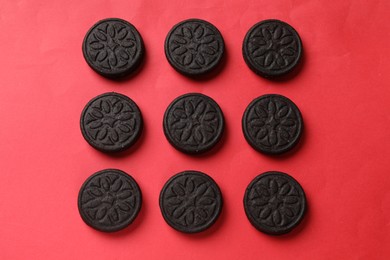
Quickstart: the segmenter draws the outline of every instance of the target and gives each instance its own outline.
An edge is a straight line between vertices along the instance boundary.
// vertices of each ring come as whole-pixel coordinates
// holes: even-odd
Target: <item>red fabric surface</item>
[[[232,0],[112,1],[87,1],[20,0],[0,2],[1,51],[0,76],[1,159],[0,220],[0,259],[261,259],[389,259],[390,255],[389,128],[390,92],[389,1],[261,0],[251,1]],[[143,195],[143,208],[136,221],[128,228],[117,233],[107,234],[93,230],[82,221],[77,208],[78,191],[85,179],[93,173],[104,168],[119,168],[131,174],[140,185]],[[280,237],[269,236],[256,231],[246,218],[242,203],[245,188],[257,174],[270,170],[284,171],[298,180],[306,192],[309,208],[304,222],[293,233]],[[185,169],[201,170],[214,178],[222,190],[225,204],[219,220],[209,231],[193,235],[182,234],[169,227],[162,218],[158,204],[159,192],[169,177]],[[178,152],[165,139],[162,129],[162,120],[165,109],[174,98],[187,92],[201,92],[214,98],[222,108],[226,121],[226,134],[219,149],[207,156],[193,157]],[[85,104],[94,96],[111,90],[130,96],[143,112],[145,126],[143,138],[130,152],[109,156],[93,149],[84,141],[79,128],[80,114]],[[124,18],[136,26],[144,40],[147,53],[145,64],[139,74],[127,81],[113,82],[98,75],[88,67],[82,55],[81,46],[84,35],[96,21],[108,17]],[[305,132],[299,148],[294,153],[279,157],[262,155],[251,148],[244,139],[241,128],[241,117],[247,105],[256,97],[267,93],[278,93],[291,98],[301,110],[305,124]],[[290,23],[299,33],[303,42],[305,53],[302,69],[294,78],[286,81],[269,81],[254,74],[244,62],[241,52],[242,41],[247,30],[258,21],[269,18],[279,19]],[[178,74],[168,63],[164,54],[164,40],[169,29],[179,21],[194,17],[208,20],[220,30],[224,38],[227,51],[226,64],[218,75],[207,80],[195,81]]]

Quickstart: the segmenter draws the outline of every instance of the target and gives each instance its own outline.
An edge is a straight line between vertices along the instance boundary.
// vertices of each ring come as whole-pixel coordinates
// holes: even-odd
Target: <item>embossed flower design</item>
[[[292,34],[285,28],[279,25],[271,26],[267,26],[263,25],[258,28],[254,33],[250,42],[250,50],[253,58],[259,61],[265,68],[270,69],[280,69],[285,67],[289,65],[293,56],[296,56],[296,49],[294,43],[294,38]]]
[[[135,208],[135,198],[132,187],[127,182],[115,175],[111,175],[107,176],[104,176],[94,179],[92,183],[84,189],[84,197],[89,199],[82,204],[82,206],[92,220],[101,222],[116,223],[125,215],[130,214],[131,210]]]
[[[271,178],[267,181],[263,180],[254,185],[249,196],[249,204],[254,210],[252,211],[256,218],[270,226],[284,226],[289,224],[300,209],[299,198],[295,189],[290,183],[276,180],[276,179]]]
[[[192,226],[204,223],[210,218],[214,211],[216,199],[210,187],[205,182],[201,182],[198,184],[191,178],[186,178],[183,185],[181,182],[175,182],[171,188],[172,196],[167,197],[166,204],[170,206],[170,215],[174,218],[176,223],[181,223],[186,226]]]
[[[86,121],[87,127],[88,125],[90,135],[96,140],[102,141],[106,144],[114,144],[120,141],[120,136],[131,136],[134,131],[135,125],[136,124],[134,114],[130,106],[124,105],[120,100],[116,99],[102,99],[97,102],[89,108],[88,114],[88,120]]]
[[[266,107],[261,104],[257,104],[253,109],[253,118],[250,120],[249,125],[253,130],[253,135],[257,141],[265,144],[270,146],[281,145],[287,144],[295,132],[294,129],[297,123],[291,116],[291,108],[284,103],[277,104],[270,98]]]
[[[184,100],[181,105],[176,106],[172,113],[175,119],[175,120],[172,126],[173,131],[177,132],[177,136],[180,140],[180,141],[198,145],[199,144],[203,144],[207,142],[210,135],[216,132],[215,126],[216,127],[215,121],[217,121],[217,114],[206,102],[202,100],[194,105],[195,102],[188,100]]]
[[[137,47],[135,38],[131,30],[124,25],[118,22],[106,22],[101,24],[90,33],[88,43],[89,49],[89,53],[94,59],[94,61],[99,63],[104,68],[108,69],[117,68],[121,68],[127,65],[132,58],[134,57]]]
[[[206,27],[200,24],[195,23],[195,24],[182,27],[176,30],[172,38],[171,50],[175,60],[183,66],[197,68],[201,68],[207,65],[213,61],[217,55],[219,51],[219,44],[213,32]]]

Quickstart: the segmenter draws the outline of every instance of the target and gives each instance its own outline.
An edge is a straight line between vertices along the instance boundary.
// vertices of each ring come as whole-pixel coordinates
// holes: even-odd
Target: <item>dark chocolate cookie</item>
[[[140,136],[143,128],[143,122],[141,113],[137,105],[129,98],[121,94],[112,92],[100,95],[92,99],[85,107],[81,115],[80,124],[82,133],[85,139],[90,145],[99,150],[105,152],[117,152],[125,150],[134,144]]]
[[[97,172],[88,178],[81,187],[78,198],[78,208],[81,216],[85,223],[95,229],[106,232],[112,232],[120,230],[131,224],[138,214],[141,208],[142,200],[141,192],[139,187],[133,178],[122,171],[114,169],[108,169]]]
[[[164,133],[169,142],[177,149],[185,153],[194,154],[199,154],[208,151],[214,147],[222,137],[224,126],[224,118],[221,109],[215,101],[209,97],[198,93],[189,93],[181,96],[177,98],[170,104],[165,113],[163,123]]]
[[[302,133],[303,127],[303,122],[301,114],[297,106],[289,99],[283,96],[274,94],[267,94],[259,97],[252,101],[246,109],[242,119],[242,126],[244,135],[249,144],[255,149],[266,154],[280,154],[289,151],[298,143]]]
[[[133,25],[126,21],[116,18],[109,18],[97,22],[87,33],[84,39],[82,48],[84,57],[90,67],[98,73],[106,77],[118,79],[127,76],[136,70],[140,64],[144,55],[144,46],[143,41],[139,33]]]
[[[170,64],[179,72],[188,76],[197,76],[206,74],[217,67],[223,56],[224,52],[224,42],[221,34],[217,28],[207,21],[196,19],[189,19],[176,24],[170,31],[167,36],[165,42],[165,54]]]
[[[299,183],[293,177],[281,172],[267,172],[257,176],[249,185],[246,190],[244,198],[244,206],[246,215],[253,226],[260,231],[274,235],[284,234],[289,232],[299,224],[303,218],[306,210],[306,200],[304,192]]]
[[[294,69],[300,61],[302,54],[302,42],[296,30],[286,23],[278,20],[264,20],[253,26],[248,32],[245,37],[242,50],[244,59],[251,70],[260,75],[266,77],[275,77],[285,75]]]
[[[195,233],[205,230],[214,224],[220,214],[222,207],[222,196],[219,187],[211,177],[203,173],[196,171],[184,171],[170,178],[164,186],[160,194],[160,208],[165,221],[173,228],[179,231],[187,233]]]

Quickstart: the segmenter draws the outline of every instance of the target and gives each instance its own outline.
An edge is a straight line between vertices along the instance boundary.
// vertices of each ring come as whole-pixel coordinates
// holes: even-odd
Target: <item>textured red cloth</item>
[[[382,0],[372,1],[233,0],[111,1],[84,1],[21,0],[0,2],[1,49],[0,88],[1,147],[0,152],[1,187],[0,192],[0,259],[292,259],[390,259],[390,227],[389,129],[390,94],[389,1]],[[143,208],[137,219],[129,228],[118,233],[106,234],[93,230],[82,221],[77,208],[78,191],[85,179],[93,173],[104,168],[118,168],[131,174],[140,185],[143,195]],[[255,230],[246,218],[242,205],[245,188],[257,174],[270,170],[284,171],[298,180],[305,190],[309,206],[305,221],[292,233],[279,237],[268,236]],[[182,234],[169,227],[162,218],[158,204],[159,191],[170,176],[187,169],[200,170],[212,176],[221,188],[225,204],[220,218],[213,228],[203,233],[192,235]],[[174,98],[187,92],[201,92],[215,99],[223,110],[226,121],[226,134],[219,149],[207,156],[196,157],[185,155],[175,150],[165,138],[162,129],[162,120],[165,109]],[[110,157],[93,149],[83,139],[79,126],[80,114],[85,104],[94,96],[109,91],[119,92],[132,98],[142,110],[145,124],[144,135],[136,147],[129,152]],[[128,80],[116,82],[101,77],[89,68],[82,55],[81,46],[84,35],[96,21],[108,17],[120,17],[135,25],[143,37],[147,52],[145,64],[139,74]],[[299,148],[294,153],[279,157],[262,155],[251,148],[244,139],[241,128],[241,117],[247,105],[256,97],[267,93],[283,94],[293,100],[301,110],[305,124],[305,132]],[[295,77],[285,81],[269,81],[254,74],[244,62],[241,52],[243,38],[250,27],[261,20],[271,18],[280,19],[292,25],[301,35],[305,52],[302,69]],[[179,74],[168,64],[164,54],[164,39],[171,27],[179,21],[194,17],[208,20],[220,30],[225,40],[227,53],[226,64],[217,76],[203,81],[195,81]]]

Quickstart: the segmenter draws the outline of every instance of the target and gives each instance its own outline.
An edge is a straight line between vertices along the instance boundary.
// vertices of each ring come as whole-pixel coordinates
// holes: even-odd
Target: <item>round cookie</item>
[[[178,150],[190,154],[199,154],[211,150],[219,141],[223,135],[224,123],[223,113],[217,103],[209,97],[198,93],[190,93],[178,97],[169,105],[164,115],[163,125],[164,133],[169,142]]]
[[[123,151],[133,145],[138,139],[142,133],[143,123],[141,112],[135,102],[126,96],[112,92],[99,95],[88,102],[81,114],[80,125],[83,136],[90,145],[99,150],[107,153]]]
[[[171,177],[164,186],[161,192],[159,201],[162,214],[165,220],[172,228],[185,233],[194,233],[204,231],[214,224],[219,216],[222,209],[222,196],[219,187],[211,177],[203,173],[196,171],[184,171]]]
[[[245,138],[250,145],[255,149],[263,153],[270,154],[280,154],[290,150],[299,142],[303,129],[303,120],[300,112],[297,106],[289,99],[283,96],[274,94],[267,94],[254,99],[245,110],[242,120],[242,127]]]
[[[198,76],[207,74],[218,66],[224,54],[224,42],[221,34],[215,26],[206,21],[198,19],[189,19],[176,24],[170,31],[167,36],[165,42],[165,54],[168,61],[174,69],[183,74],[189,76]]]
[[[82,49],[85,60],[92,69],[101,75],[110,78],[118,79],[129,75],[136,70],[141,63],[145,51],[143,41],[140,34],[133,25],[126,21],[116,18],[109,18],[97,22],[87,33],[84,39]]]
[[[246,190],[244,198],[244,207],[246,215],[253,226],[260,231],[272,235],[281,235],[289,232],[299,224],[303,218],[306,210],[306,200],[304,191],[298,182],[290,176],[281,172],[272,171],[258,175],[249,185]]]
[[[131,224],[138,214],[141,208],[142,200],[141,190],[133,178],[122,171],[114,169],[107,169],[97,172],[88,178],[81,187],[78,198],[78,206],[79,212],[84,222],[93,228],[105,232],[112,232],[121,230]]]
[[[300,62],[302,54],[302,42],[296,30],[286,23],[278,20],[264,20],[254,25],[247,33],[244,39],[242,49],[244,60],[252,71],[264,77],[269,77],[269,78],[281,76],[287,74],[295,68]]]

